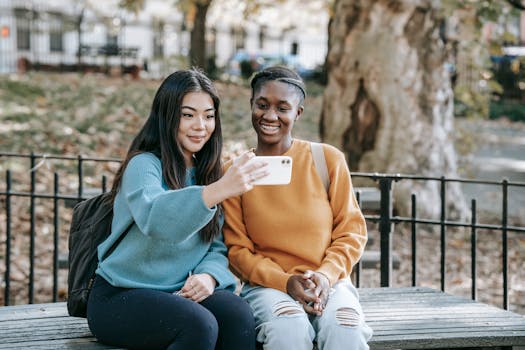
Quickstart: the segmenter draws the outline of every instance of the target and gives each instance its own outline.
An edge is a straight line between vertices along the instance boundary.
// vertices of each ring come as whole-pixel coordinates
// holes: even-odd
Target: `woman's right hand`
[[[217,182],[228,191],[227,198],[245,193],[253,188],[253,182],[269,174],[264,168],[267,164],[267,163],[260,161],[248,163],[255,155],[253,152],[247,152],[235,159],[230,167],[226,171],[222,178]]]
[[[313,308],[316,312],[322,313],[328,301],[330,290],[330,283],[328,277],[322,273],[310,270],[304,272],[302,278],[308,282],[308,286],[314,295],[318,296],[319,300],[318,302],[314,303]]]
[[[203,199],[208,207],[212,207],[217,204],[230,197],[240,195],[252,189],[253,187],[253,182],[268,175],[268,172],[265,168],[267,164],[261,161],[247,163],[256,155],[252,152],[247,152],[235,159],[230,167],[226,171],[222,178],[215,182],[203,188]]]
[[[315,284],[311,280],[303,278],[303,275],[291,275],[287,281],[286,289],[288,294],[295,300],[301,304],[306,312],[312,314],[319,316],[322,314],[322,310],[314,308],[314,304],[315,305],[321,302],[319,295],[314,294]]]

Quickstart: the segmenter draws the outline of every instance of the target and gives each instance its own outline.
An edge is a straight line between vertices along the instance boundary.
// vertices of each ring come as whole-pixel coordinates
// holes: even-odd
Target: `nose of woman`
[[[278,115],[277,111],[273,108],[269,108],[263,115],[263,119],[273,121],[278,120]]]
[[[205,123],[206,125],[205,117],[199,116],[198,117],[194,119],[194,123],[192,125],[194,129],[199,130],[205,129]]]

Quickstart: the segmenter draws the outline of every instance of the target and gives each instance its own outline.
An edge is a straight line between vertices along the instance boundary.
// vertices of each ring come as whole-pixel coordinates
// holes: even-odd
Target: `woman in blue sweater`
[[[134,139],[113,183],[114,211],[111,235],[97,248],[100,259],[125,230],[132,225],[116,249],[99,264],[95,281],[88,302],[87,316],[90,329],[100,342],[131,349],[255,349],[254,319],[250,308],[241,298],[234,294],[235,280],[228,268],[226,249],[221,236],[222,217],[220,202],[229,197],[242,194],[252,188],[251,182],[267,174],[261,163],[247,163],[254,153],[243,154],[223,175],[221,161],[222,140],[219,113],[219,98],[210,80],[199,71],[192,69],[173,73],[163,81],[154,98],[149,118]]]

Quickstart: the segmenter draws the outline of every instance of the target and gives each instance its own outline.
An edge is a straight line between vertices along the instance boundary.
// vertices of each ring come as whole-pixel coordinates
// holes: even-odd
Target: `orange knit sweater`
[[[292,147],[284,154],[293,158],[292,178],[290,185],[266,186],[258,186],[241,196],[231,198],[223,202],[225,214],[224,237],[227,246],[230,263],[241,279],[255,285],[269,287],[286,292],[286,283],[291,274],[300,274],[309,269],[321,272],[329,278],[331,285],[348,276],[362,255],[367,239],[365,220],[358,206],[353,190],[349,171],[343,153],[332,146],[324,144],[323,148],[330,178],[330,187],[327,194],[313,162],[309,142],[294,139]]]

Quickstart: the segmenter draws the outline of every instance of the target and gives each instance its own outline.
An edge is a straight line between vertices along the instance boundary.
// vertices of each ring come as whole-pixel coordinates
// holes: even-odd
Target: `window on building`
[[[31,45],[30,44],[30,30],[27,28],[23,28],[17,27],[17,49],[20,50],[30,50]]]
[[[32,23],[34,13],[26,9],[15,9],[16,24],[17,46],[17,50],[31,50],[31,21]]]
[[[108,33],[106,37],[106,41],[107,45],[116,46],[118,45],[118,35],[110,34]]]
[[[57,13],[49,13],[49,22],[50,30],[49,28],[50,48],[50,52],[63,52],[63,19],[61,14]]]
[[[266,33],[267,27],[263,25],[259,29],[259,47],[261,50],[264,49],[264,44],[266,36]]]
[[[103,48],[102,53],[106,56],[118,56],[119,54],[118,37],[119,36],[111,33],[107,33],[106,38],[106,44]]]
[[[55,52],[63,52],[63,33],[61,32],[51,32],[50,35],[50,51]]]
[[[231,34],[233,38],[234,46],[236,51],[243,49],[245,44],[246,34],[245,30],[242,28],[232,28],[231,30]]]
[[[290,51],[291,55],[297,55],[298,53],[298,43],[296,42],[292,42],[291,46],[291,50]]]
[[[153,53],[154,57],[158,57],[159,58],[164,57],[164,30],[165,25],[163,21],[155,21],[153,24]]]

